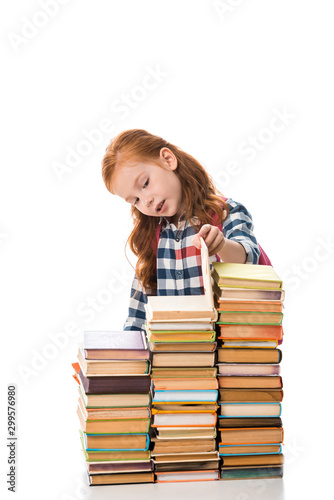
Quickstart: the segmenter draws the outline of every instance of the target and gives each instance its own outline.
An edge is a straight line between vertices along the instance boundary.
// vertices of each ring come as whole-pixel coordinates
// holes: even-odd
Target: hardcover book
[[[235,287],[242,288],[269,289],[278,290],[282,289],[282,282],[274,270],[272,266],[266,265],[248,265],[235,263],[213,262],[213,278],[220,287],[227,287],[231,288]]]
[[[162,321],[172,319],[176,321],[188,319],[200,318],[207,319],[211,321],[216,321],[217,317],[217,312],[214,306],[210,270],[208,249],[201,237],[201,249],[202,271],[204,291],[204,295],[197,295],[159,296],[148,296],[148,300],[145,306],[146,316],[148,321]]]
[[[148,352],[145,336],[141,331],[131,330],[133,331],[84,331],[84,338],[83,347],[86,359],[106,359],[110,360],[129,359],[136,360],[145,359],[149,359],[149,350]]]

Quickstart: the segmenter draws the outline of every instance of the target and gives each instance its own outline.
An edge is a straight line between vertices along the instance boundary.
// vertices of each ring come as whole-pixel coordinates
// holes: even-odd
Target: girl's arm
[[[123,330],[145,330],[146,315],[144,307],[144,304],[147,303],[147,297],[141,286],[138,282],[136,275],[135,274],[131,288],[130,301],[128,313],[128,316],[123,327]]]
[[[245,250],[243,246],[239,242],[224,238],[223,235],[221,249],[212,253],[217,253],[222,262],[246,263],[247,255]]]
[[[243,205],[228,198],[227,202],[229,206],[229,213],[223,224],[223,233],[218,227],[208,224],[203,225],[200,231],[194,237],[193,244],[199,248],[199,236],[202,236],[209,250],[210,255],[217,254],[223,262],[228,262],[254,264],[258,264],[260,254],[260,250],[255,236],[253,232],[253,224],[251,215]]]

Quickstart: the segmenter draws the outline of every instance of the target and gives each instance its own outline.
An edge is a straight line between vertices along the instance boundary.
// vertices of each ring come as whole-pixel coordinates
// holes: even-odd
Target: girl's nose
[[[144,202],[145,206],[149,208],[153,203],[153,201],[154,201],[152,196],[150,196],[146,198]]]

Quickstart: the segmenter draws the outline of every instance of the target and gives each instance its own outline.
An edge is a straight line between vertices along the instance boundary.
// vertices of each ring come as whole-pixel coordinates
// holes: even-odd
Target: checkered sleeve
[[[128,315],[122,330],[145,330],[146,315],[144,307],[144,304],[147,303],[147,296],[137,278],[135,274],[132,284],[131,288],[130,301]]]
[[[229,214],[223,225],[223,233],[226,238],[239,242],[244,247],[246,254],[246,264],[258,264],[260,253],[260,249],[253,231],[253,227],[252,216],[247,210],[244,205],[230,199],[226,199],[229,209]]]

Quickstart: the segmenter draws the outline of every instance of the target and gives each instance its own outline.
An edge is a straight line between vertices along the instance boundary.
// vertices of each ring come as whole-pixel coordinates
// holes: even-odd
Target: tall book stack
[[[84,343],[78,353],[78,362],[73,364],[76,372],[74,376],[79,385],[79,395],[77,413],[79,418],[81,442],[90,485],[122,484],[154,482],[153,465],[149,451],[150,405],[150,355],[144,334],[137,331],[125,331],[119,332],[93,331],[84,333]]]
[[[217,318],[217,312],[214,307],[207,248],[202,240],[202,266],[205,295],[197,296],[169,296],[149,297],[146,306],[147,330],[150,348],[152,352],[152,428],[155,434],[151,437],[155,477],[157,482],[209,480],[219,479],[219,456],[216,443],[216,432],[218,388],[215,363],[216,348],[214,323]]]
[[[243,479],[283,477],[283,456],[282,452],[283,432],[281,417],[281,402],[283,397],[282,380],[280,373],[281,350],[277,346],[282,342],[283,336],[282,322],[284,293],[281,281],[271,266],[222,263],[218,262],[213,264],[215,303],[219,313],[217,325],[218,331],[218,370],[220,415],[218,421],[219,452],[221,457],[221,479]]]

